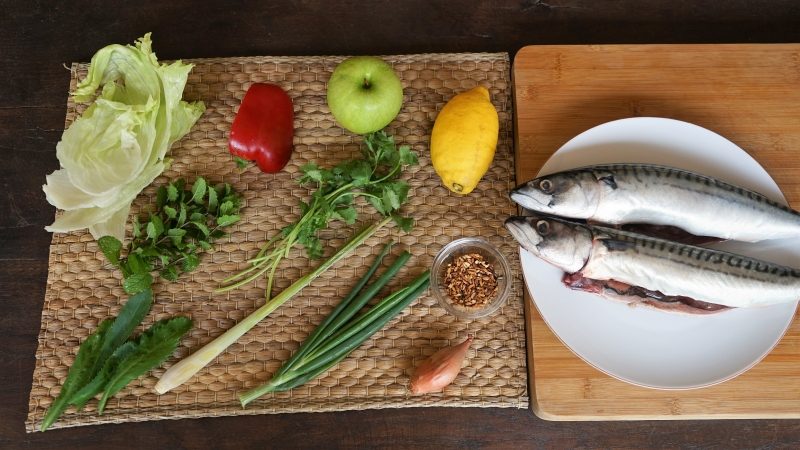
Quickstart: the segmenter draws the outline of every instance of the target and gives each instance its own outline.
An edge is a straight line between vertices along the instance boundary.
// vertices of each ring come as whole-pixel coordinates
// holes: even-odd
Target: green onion
[[[366,273],[356,284],[350,292],[312,333],[304,342],[293,358],[286,364],[284,364],[274,376],[278,376],[292,367],[292,362],[297,361],[309,351],[315,348],[316,344],[331,334],[340,324],[347,320],[371,298],[371,294],[365,301],[356,300],[356,297],[379,267],[382,261],[389,252],[393,243],[391,241],[384,246],[381,252],[375,259]],[[348,306],[352,305],[354,300],[360,305],[351,313]],[[383,287],[384,283],[376,288],[375,292]],[[391,267],[388,272],[392,272],[392,277],[396,271],[393,272]],[[405,257],[400,265],[409,258]],[[406,251],[404,254],[410,256]],[[397,260],[394,265],[397,265]]]
[[[333,265],[344,257],[374,234],[379,229],[393,219],[389,217],[368,227],[348,242],[337,252],[313,271],[298,280],[241,321],[233,327],[191,355],[174,365],[162,375],[155,387],[157,393],[162,394],[178,386],[186,381],[208,364],[228,347],[272,312],[295,295]]]
[[[326,321],[319,326],[325,331],[312,333],[314,340],[304,343],[303,347],[310,349],[303,352],[299,351],[291,357],[269,382],[246,392],[239,396],[243,407],[267,392],[284,391],[299,386],[317,377],[338,363],[409,305],[428,288],[430,275],[429,271],[425,271],[404,288],[389,295],[367,311],[349,322],[339,321],[336,329],[331,326],[334,321]],[[339,318],[349,314],[351,318],[363,305],[356,308],[357,302],[350,300],[347,304],[343,301],[339,308]],[[396,272],[400,268],[394,269],[394,263],[385,276],[392,271]],[[380,289],[375,289],[369,297],[375,294]],[[369,294],[370,289],[368,288],[362,294]],[[324,334],[325,338],[319,338]]]

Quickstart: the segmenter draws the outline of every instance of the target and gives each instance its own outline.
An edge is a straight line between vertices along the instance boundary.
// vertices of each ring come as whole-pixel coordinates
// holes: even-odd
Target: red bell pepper
[[[293,107],[291,99],[281,87],[271,84],[255,83],[247,91],[232,124],[229,141],[229,150],[232,155],[251,161],[255,161],[262,172],[275,173],[283,169],[290,159],[293,145]]]

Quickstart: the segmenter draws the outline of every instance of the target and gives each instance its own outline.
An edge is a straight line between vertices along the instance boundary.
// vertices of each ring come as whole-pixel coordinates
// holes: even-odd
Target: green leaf
[[[192,212],[190,215],[189,220],[192,222],[205,222],[206,217],[203,213],[197,212]]]
[[[187,234],[187,230],[182,228],[173,228],[167,231],[167,235],[171,237],[172,238],[176,238],[180,240]]]
[[[162,186],[161,186],[157,189],[156,198],[156,207],[157,209],[161,209],[166,203],[167,199],[167,191],[166,187]]]
[[[169,219],[174,219],[176,218],[178,213],[177,213],[176,209],[167,205],[163,206],[163,210],[166,215]]]
[[[320,241],[316,236],[311,235],[304,238],[301,243],[306,249],[310,259],[320,259],[323,255],[323,247]]]
[[[81,411],[87,402],[101,392],[107,381],[107,375],[105,370],[101,369],[89,383],[84,385],[83,387],[70,398],[69,404],[75,406],[78,411]],[[109,359],[106,359],[106,364],[109,364]]]
[[[399,205],[404,204],[407,199],[409,190],[409,186],[405,181],[396,181],[389,184],[389,189],[393,190],[397,196],[399,204],[398,207],[394,209],[399,209]]]
[[[178,188],[172,183],[170,183],[167,187],[167,198],[169,202],[173,202],[177,201],[178,197]]]
[[[163,222],[159,216],[153,215],[148,223],[147,228],[147,237],[154,241],[164,232],[164,227]]]
[[[383,215],[387,215],[387,211],[385,209],[384,204],[381,198],[377,197],[375,197],[369,196],[371,197],[367,197],[368,202],[376,209],[376,211]]]
[[[134,238],[138,237],[140,235],[141,231],[141,226],[138,218],[139,217],[134,215],[132,223],[132,230]]]
[[[168,265],[160,273],[161,277],[169,281],[176,281],[178,278],[178,271],[176,267],[172,265]]]
[[[192,187],[192,195],[193,193],[192,201],[195,203],[200,204],[206,194],[207,184],[204,178],[198,177]]]
[[[400,204],[399,197],[395,191],[388,187],[383,190],[382,200],[383,206],[385,211],[390,212],[400,208]]]
[[[399,147],[400,164],[407,165],[414,165],[418,164],[418,157],[416,153],[412,151],[410,147],[406,145]]]
[[[241,216],[237,215],[221,215],[217,220],[217,225],[220,227],[226,227],[235,223],[239,221]]]
[[[331,204],[338,207],[341,206],[347,206],[352,204],[354,200],[354,198],[353,194],[342,194],[337,197]]]
[[[309,182],[309,181],[322,182],[323,178],[322,172],[318,166],[313,163],[308,163],[300,167],[300,169],[303,174],[299,182],[302,184]]]
[[[198,256],[194,254],[187,254],[183,262],[183,272],[190,272],[194,270],[199,266],[200,260]]]
[[[199,240],[198,243],[202,249],[207,250],[211,250],[212,248],[211,244],[208,242],[203,240]]]
[[[149,272],[151,269],[148,264],[138,253],[134,252],[135,253],[130,253],[127,257],[127,265],[129,269],[132,274],[143,273]],[[141,251],[141,248],[137,249]]]
[[[122,243],[116,238],[112,236],[103,236],[98,241],[98,245],[104,255],[109,262],[115,266],[119,266],[120,256],[122,247]]]
[[[92,368],[94,379],[71,398],[70,403],[81,409],[87,401],[99,393],[103,382],[97,380],[100,372],[113,352],[129,338],[135,328],[139,325],[150,310],[152,303],[152,292],[148,287],[128,299],[122,307],[117,317],[113,321],[110,329],[104,335],[102,343]]]
[[[123,289],[129,294],[136,294],[149,289],[153,285],[153,280],[151,274],[147,272],[135,273],[125,279],[123,283]]]
[[[352,224],[356,221],[357,217],[357,210],[353,207],[342,208],[336,209],[334,213],[337,218],[343,221],[347,224]]]
[[[134,341],[128,341],[116,348],[110,356],[105,362],[94,378],[77,393],[73,396],[71,404],[75,405],[78,410],[81,410],[89,400],[104,390],[114,372],[122,360],[134,350],[136,345]]]
[[[185,204],[181,203],[179,208],[179,212],[177,222],[177,226],[181,227],[185,224],[187,215],[187,211],[186,206]]]
[[[413,228],[414,222],[413,218],[404,217],[396,214],[392,214],[391,216],[393,220],[398,226],[402,230],[405,232],[410,232]]]
[[[346,168],[348,176],[352,179],[353,184],[357,187],[366,185],[370,182],[370,178],[372,174],[371,164],[367,161],[363,160],[353,160]]]
[[[232,201],[228,200],[229,201],[222,201],[224,202],[220,205],[219,212],[220,215],[228,215],[232,213],[234,209],[234,204]]]
[[[217,191],[213,188],[208,188],[208,193],[207,214],[217,214],[218,202]]]
[[[205,236],[209,236],[210,232],[209,228],[203,223],[194,221],[190,223],[195,227]]]
[[[136,249],[141,256],[146,258],[159,256],[158,255],[160,254],[159,250],[155,247],[151,245],[152,246],[144,247],[140,247]]]
[[[246,169],[250,164],[251,163],[247,160],[237,156],[238,157],[234,157],[234,161],[238,169]]]
[[[179,193],[183,191],[185,187],[185,180],[182,178],[178,178],[174,183],[176,189]]]
[[[98,405],[98,412],[102,414],[108,399],[116,394],[130,382],[152,369],[158,366],[173,353],[183,335],[191,329],[192,325],[191,319],[181,316],[158,321],[140,336],[137,340],[134,347],[124,351],[124,356],[120,357],[120,361],[111,375]]]
[[[100,353],[103,341],[113,322],[109,319],[102,322],[98,327],[80,346],[74,361],[69,370],[65,381],[55,401],[49,407],[42,421],[41,430],[45,431],[66,409],[70,402],[71,397],[75,394],[94,377],[93,368]]]

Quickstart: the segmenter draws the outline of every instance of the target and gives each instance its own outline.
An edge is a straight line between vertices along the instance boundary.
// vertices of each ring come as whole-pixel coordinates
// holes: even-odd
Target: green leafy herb
[[[99,409],[101,415],[107,399],[115,394],[132,380],[162,363],[174,350],[182,335],[186,333],[191,326],[191,320],[185,317],[177,317],[157,322],[134,341],[129,339],[134,329],[140,324],[149,311],[152,303],[152,290],[146,289],[133,296],[124,304],[116,318],[103,321],[97,329],[81,345],[57,399],[47,410],[41,426],[42,431],[46,430],[71,404],[79,410],[92,398],[103,392]]]
[[[267,274],[266,296],[270,299],[274,274],[281,260],[289,254],[289,250],[298,244],[304,246],[310,258],[320,258],[323,254],[323,246],[317,233],[326,227],[331,220],[340,220],[351,225],[357,218],[355,200],[359,197],[365,198],[382,216],[390,217],[405,231],[410,230],[414,220],[399,215],[399,210],[406,200],[409,192],[409,185],[400,178],[404,167],[417,164],[417,155],[407,146],[397,146],[392,136],[381,131],[365,135],[362,150],[362,158],[345,161],[328,170],[310,162],[303,166],[299,183],[317,187],[308,202],[301,202],[301,217],[294,223],[288,225],[266,243],[247,269],[223,281],[223,285],[218,291],[231,290],[253,281]],[[224,217],[234,215],[226,210],[223,200],[219,211]]]
[[[105,335],[111,327],[112,320],[105,320],[100,325],[95,332],[88,337],[81,345],[77,355],[72,365],[69,370],[67,377],[56,400],[49,407],[42,421],[41,430],[44,431],[64,412],[71,402],[73,396],[85,385],[90,382],[95,375],[92,370],[99,355],[99,350],[102,345]]]
[[[186,184],[183,178],[159,188],[156,195],[156,210],[148,215],[147,222],[134,221],[134,235],[126,250],[126,256],[122,258],[122,243],[113,236],[104,236],[98,240],[98,245],[108,261],[120,268],[124,277],[123,287],[127,293],[134,294],[151,286],[153,282],[151,271],[158,270],[162,278],[172,282],[179,277],[180,273],[194,270],[199,264],[199,254],[205,250],[211,250],[213,241],[225,235],[223,229],[232,225],[240,220],[238,213],[241,203],[241,198],[228,183],[210,187],[204,178],[198,177],[189,190]]]
[[[160,364],[173,353],[181,338],[192,327],[192,321],[186,317],[179,316],[173,318],[160,320],[153,325],[134,342],[130,341],[125,344],[129,346],[121,351],[114,366],[99,403],[98,410],[101,415],[109,397],[113,396],[133,380]]]

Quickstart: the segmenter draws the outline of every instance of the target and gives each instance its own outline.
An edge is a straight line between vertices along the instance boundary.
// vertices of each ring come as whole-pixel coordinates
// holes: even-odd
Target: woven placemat
[[[79,413],[70,408],[52,428],[104,423],[230,415],[428,406],[527,408],[528,403],[522,289],[517,247],[501,224],[515,210],[506,193],[514,185],[512,105],[508,54],[433,54],[386,56],[404,83],[404,108],[387,130],[401,143],[408,144],[420,155],[420,165],[406,172],[412,189],[405,211],[417,221],[410,234],[388,226],[285,304],[185,384],[159,397],[152,391],[157,379],[168,367],[228,329],[264,302],[264,282],[224,294],[211,294],[221,279],[245,267],[244,263],[271,236],[299,215],[298,199],[306,199],[311,191],[296,184],[300,166],[311,161],[327,166],[358,155],[361,139],[336,125],[325,103],[326,81],[342,57],[262,57],[195,60],[183,98],[204,101],[208,109],[187,136],[171,148],[172,166],[138,197],[133,206],[133,214],[153,203],[155,188],[179,177],[204,176],[212,182],[229,182],[246,197],[241,219],[228,239],[221,239],[214,253],[204,255],[199,269],[172,283],[161,280],[155,285],[155,303],[143,326],[162,318],[184,313],[194,319],[195,326],[164,366],[131,383],[108,402],[104,415],[97,415],[95,400]],[[508,256],[515,274],[511,299],[499,312],[487,318],[468,321],[456,319],[439,306],[428,292],[324,376],[292,391],[266,395],[242,410],[236,395],[267,380],[344,295],[390,236],[397,242],[392,252],[408,249],[413,257],[390,287],[396,288],[429,266],[442,246],[461,236],[483,236]],[[88,231],[54,235],[50,249],[48,279],[26,428],[33,432],[58,393],[80,343],[106,318],[117,314],[124,295],[119,274],[106,263]],[[500,139],[493,165],[472,195],[459,197],[445,189],[431,167],[428,148],[429,136],[436,114],[452,95],[480,84],[488,88],[500,116]],[[226,150],[230,126],[245,92],[254,81],[280,84],[292,97],[296,114],[293,158],[285,170],[275,175],[262,174],[254,167],[239,171]],[[462,341],[469,333],[475,337],[460,376],[442,393],[411,397],[407,390],[410,370],[437,349]],[[275,292],[279,292],[320,262],[308,260],[299,249],[283,262],[277,274]],[[321,235],[329,256],[363,226],[378,219],[365,206],[361,222],[352,227],[337,222]],[[86,72],[86,64],[73,64],[71,91]],[[66,121],[68,125],[82,109],[69,99]]]

